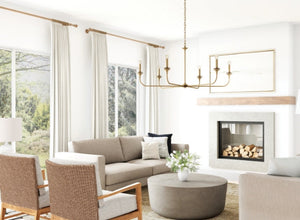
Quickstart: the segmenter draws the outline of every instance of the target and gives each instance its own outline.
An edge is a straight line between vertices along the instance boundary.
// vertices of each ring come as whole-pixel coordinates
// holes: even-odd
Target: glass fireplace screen
[[[260,161],[264,161],[264,122],[237,122],[219,121],[218,123],[219,133],[218,131],[219,140],[218,142],[219,158],[232,159],[247,160]]]

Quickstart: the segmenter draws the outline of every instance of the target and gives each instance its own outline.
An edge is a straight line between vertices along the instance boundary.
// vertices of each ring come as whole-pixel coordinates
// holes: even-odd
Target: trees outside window
[[[108,113],[109,117],[109,137],[120,136],[125,136],[136,135],[136,69],[134,68],[127,67],[115,65],[109,65],[108,72],[108,95],[109,109]]]
[[[23,134],[22,141],[16,143],[16,151],[20,153],[38,155],[40,160],[41,166],[45,168],[45,160],[49,158],[49,154],[50,136],[49,132],[50,120],[50,56],[11,50],[0,50],[0,113],[0,117],[18,117],[22,118],[23,124]]]

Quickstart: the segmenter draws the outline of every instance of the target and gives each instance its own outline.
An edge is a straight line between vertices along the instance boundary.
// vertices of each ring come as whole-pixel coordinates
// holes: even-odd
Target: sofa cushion
[[[168,138],[166,137],[143,137],[145,142],[147,143],[151,143],[156,142],[154,143],[159,143],[159,154],[161,158],[165,158],[169,157],[168,147],[167,142]]]
[[[105,163],[108,164],[118,162],[123,162],[124,160],[119,138],[115,138],[108,138],[89,140],[77,141],[73,141],[72,144],[73,151],[77,153],[94,154],[99,155],[103,155],[105,158]]]
[[[128,161],[128,163],[130,163],[138,165],[142,165],[147,167],[151,167],[152,169],[152,175],[156,175],[162,173],[170,172],[172,170],[166,166],[166,162],[168,162],[164,159],[156,160],[148,160],[138,159],[136,160]]]
[[[119,137],[120,139],[121,146],[122,148],[125,161],[133,160],[134,159],[138,159],[142,158],[142,147],[141,142],[143,141],[143,137],[137,136],[127,136],[125,137]]]
[[[167,140],[168,146],[168,151],[170,155],[172,153],[171,144],[172,141],[171,140],[173,134],[160,134],[148,133],[148,136],[151,137],[168,137],[168,142]]]
[[[271,175],[284,176],[296,177],[300,177],[300,158],[294,157],[292,158],[274,158],[269,161],[269,166],[267,174]]]
[[[136,197],[135,195],[131,195],[124,193],[120,193],[104,199],[104,206],[100,208],[99,209],[99,219],[110,219],[137,210],[137,206]],[[102,190],[104,194],[107,194],[111,192],[111,191]]]
[[[47,188],[49,187],[45,188],[45,192],[44,194],[39,196],[38,198],[39,202],[39,208],[42,208],[50,206],[49,192],[49,188]]]
[[[155,143],[155,142],[153,143],[141,142],[142,144],[142,158],[143,160],[150,159],[160,159],[159,150],[159,143]]]
[[[152,175],[152,169],[153,168],[140,165],[129,163],[113,163],[105,166],[106,180],[106,185],[111,185],[128,181],[144,177],[148,177]]]

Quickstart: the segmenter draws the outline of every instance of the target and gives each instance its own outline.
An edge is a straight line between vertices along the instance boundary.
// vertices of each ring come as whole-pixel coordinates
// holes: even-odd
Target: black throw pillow
[[[160,134],[148,133],[148,136],[151,137],[168,137],[167,141],[168,149],[169,154],[172,153],[171,146],[171,138],[173,134]]]

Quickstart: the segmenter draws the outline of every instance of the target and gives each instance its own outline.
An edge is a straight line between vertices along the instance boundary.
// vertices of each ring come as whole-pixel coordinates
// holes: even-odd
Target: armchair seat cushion
[[[163,173],[170,172],[171,170],[166,165],[166,159],[154,160],[148,160],[139,159],[135,160],[132,160],[127,163],[130,163],[138,165],[142,165],[147,167],[151,167],[152,169],[152,175],[155,175]]]
[[[136,196],[124,193],[120,193],[110,197],[105,198],[103,207],[102,207],[98,209],[99,215],[99,219],[109,219],[122,215],[135,211],[137,208]],[[109,191],[103,190],[103,194],[107,194],[111,192],[112,191]]]
[[[39,208],[42,208],[50,206],[49,192],[49,188],[47,187],[45,188],[43,189],[45,189],[45,193],[41,195],[40,195],[38,199],[39,199]]]
[[[111,185],[128,181],[151,176],[152,174],[152,168],[146,166],[129,163],[115,163],[111,164],[107,164],[105,167],[106,179],[106,185]]]

